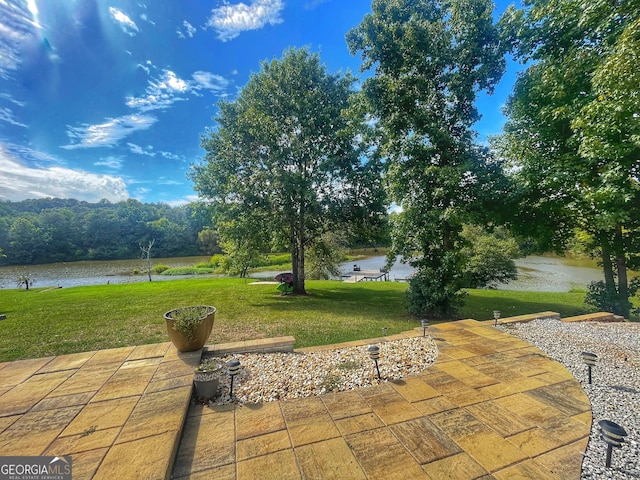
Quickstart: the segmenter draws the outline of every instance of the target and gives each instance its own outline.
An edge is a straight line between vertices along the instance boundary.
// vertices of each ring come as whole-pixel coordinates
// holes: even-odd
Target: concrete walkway
[[[198,362],[199,354],[177,354],[169,343],[14,362],[0,364],[0,455],[73,455],[73,480],[88,478],[151,479],[169,478],[260,479],[332,478],[439,479],[578,479],[592,421],[589,401],[578,383],[563,366],[545,356],[540,350],[484,323],[467,320],[428,327],[439,348],[438,362],[423,373],[368,388],[291,401],[211,408],[190,404],[192,366]],[[421,328],[404,335],[422,335]]]

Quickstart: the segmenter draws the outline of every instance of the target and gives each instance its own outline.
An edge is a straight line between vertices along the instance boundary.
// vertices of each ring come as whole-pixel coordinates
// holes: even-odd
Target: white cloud
[[[201,200],[198,196],[194,195],[188,195],[180,199],[173,200],[171,201],[166,201],[162,203],[166,203],[170,206],[173,207],[177,207],[185,205],[189,203],[191,203],[196,202]]]
[[[8,108],[3,108],[1,109],[0,110],[0,121],[3,121],[11,124],[17,126],[23,127],[27,128],[27,125],[16,120],[15,118],[12,110]]]
[[[199,90],[206,89],[216,93],[222,94],[229,85],[229,81],[223,77],[209,72],[199,71],[192,74],[193,81],[187,81],[180,78],[173,72],[169,70],[164,70],[161,78],[156,80],[149,80],[149,84],[145,91],[145,95],[141,97],[127,97],[125,102],[128,107],[143,112],[159,109],[167,108],[177,101],[187,100],[181,95],[190,94],[194,94]]]
[[[109,7],[109,12],[114,21],[118,23],[122,29],[124,33],[134,37],[140,30],[132,19],[122,11],[114,7]]]
[[[220,93],[224,92],[229,85],[230,82],[222,76],[214,74],[210,72],[202,71],[198,71],[192,74],[192,76],[196,85],[195,88],[200,89],[207,89],[215,92]]]
[[[184,33],[179,26],[176,32],[179,38],[193,38],[197,30],[196,28],[187,21],[183,21],[182,27],[184,27]]]
[[[158,109],[166,108],[176,101],[185,99],[176,95],[188,92],[190,87],[188,82],[180,78],[173,72],[168,70],[164,70],[162,78],[156,81],[149,80],[149,86],[145,89],[146,96],[140,97],[127,97],[125,105],[143,112]]]
[[[102,147],[111,147],[117,144],[119,141],[137,131],[149,129],[158,119],[148,115],[137,115],[135,114],[122,116],[114,119],[109,119],[105,123],[94,125],[85,125],[78,127],[74,127],[68,126],[67,133],[73,143],[61,147],[67,149]]]
[[[280,14],[284,6],[283,0],[254,0],[248,5],[242,2],[234,5],[226,4],[212,10],[212,15],[206,24],[217,32],[217,38],[225,42],[234,38],[244,31],[254,30],[262,28],[267,24],[274,25],[282,22]]]
[[[108,156],[94,163],[95,166],[104,166],[110,169],[115,170],[119,170],[122,168],[123,160],[120,156]]]
[[[159,152],[162,157],[174,160],[180,160],[182,157],[179,155],[175,154],[171,152],[163,151],[161,151]]]
[[[154,157],[156,153],[151,151],[147,151],[138,145],[131,143],[127,143],[127,145],[132,153]],[[151,150],[154,147],[148,146],[147,148]]]
[[[0,0],[0,78],[9,79],[12,73],[19,68],[23,59],[21,52],[22,44],[33,36],[36,29],[40,28],[33,14],[29,9],[26,2],[10,3]]]
[[[90,202],[96,202],[104,198],[114,202],[125,200],[129,197],[125,183],[121,178],[108,175],[98,175],[93,173],[56,166],[45,168],[34,168],[25,166],[16,159],[0,144],[0,169],[3,173],[0,177],[0,199],[12,201],[19,201],[27,199],[52,197],[61,198],[73,198]]]
[[[148,17],[146,13],[144,13],[140,15],[140,17],[142,20],[147,22],[154,26],[157,24],[153,21],[148,19]]]

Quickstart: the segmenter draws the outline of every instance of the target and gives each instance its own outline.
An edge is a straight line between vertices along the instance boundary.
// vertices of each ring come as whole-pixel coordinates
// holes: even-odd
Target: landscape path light
[[[230,396],[233,400],[233,393],[234,377],[239,373],[241,366],[240,362],[236,359],[231,359],[227,364],[229,374],[231,378],[230,382]]]
[[[428,319],[424,318],[422,319],[421,320],[421,325],[423,329],[423,337],[426,337],[426,330],[428,327]]]
[[[498,322],[498,321],[500,318],[501,314],[499,310],[494,310],[493,312],[494,322],[494,326],[497,326]]]
[[[587,365],[588,369],[588,383],[591,384],[592,382],[592,367],[595,366],[597,359],[597,355],[589,352],[582,352],[581,357],[582,355],[583,362]]]
[[[381,377],[378,364],[378,360],[380,356],[380,351],[379,346],[375,345],[370,345],[368,348],[368,354],[371,359],[374,360],[377,372],[377,376],[380,381]]]
[[[601,433],[601,439],[607,444],[606,467],[610,467],[613,447],[620,448],[627,434],[623,427],[609,420],[602,420],[597,423],[599,424]]]

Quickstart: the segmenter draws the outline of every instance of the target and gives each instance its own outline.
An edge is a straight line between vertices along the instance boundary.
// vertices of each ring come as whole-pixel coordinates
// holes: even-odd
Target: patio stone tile
[[[74,454],[72,458],[72,470],[73,480],[92,480],[98,468],[109,449],[105,447],[89,451]]]
[[[468,388],[464,388],[454,393],[450,393],[446,395],[449,400],[457,406],[461,407],[475,404],[491,400],[493,397],[482,391],[475,389]]]
[[[16,414],[26,413],[28,411],[68,378],[74,371],[63,371],[57,372],[34,375],[5,393],[0,398],[0,416],[10,416]]]
[[[495,398],[510,396],[517,393],[525,392],[532,389],[546,385],[543,381],[534,377],[524,377],[522,378],[518,378],[511,381],[503,381],[500,383],[480,388],[481,391]]]
[[[137,360],[145,358],[162,357],[166,354],[171,345],[170,341],[165,343],[144,345],[136,346],[127,359],[128,361]]]
[[[0,451],[4,455],[40,455],[81,410],[80,405],[61,409],[27,413],[0,434]]]
[[[468,406],[467,409],[473,416],[487,425],[504,437],[510,436],[534,428],[535,425],[515,413],[501,407],[497,404],[493,402],[484,402],[479,404]]]
[[[193,377],[194,371],[194,367],[187,363],[181,359],[176,359],[172,361],[166,361],[166,358],[158,367],[153,379],[153,381],[165,380],[186,375]]]
[[[239,440],[255,436],[262,435],[285,429],[286,426],[279,402],[266,402],[258,404],[245,404],[244,407],[236,409],[235,415],[236,423],[236,438]]]
[[[319,397],[306,397],[308,398],[299,399],[281,403],[286,425],[290,435],[294,447],[341,436],[333,421],[331,416]]]
[[[424,417],[393,425],[390,427],[392,431],[398,439],[418,462],[420,465],[454,455],[462,452],[459,446],[439,428],[426,418]]]
[[[547,372],[531,377],[542,381],[546,384],[550,385],[563,382],[567,380],[567,377],[557,373],[553,372]]]
[[[419,378],[415,377],[406,377],[402,379],[391,381],[390,384],[393,388],[409,402],[416,402],[425,400],[436,397],[440,395],[438,391]]]
[[[71,376],[50,394],[49,397],[70,395],[89,392],[97,392],[116,372],[119,365],[113,364],[106,366],[101,366],[90,368],[85,367],[79,370]]]
[[[581,439],[589,435],[590,431],[590,426],[568,417],[560,418],[553,419],[541,422],[541,427],[560,440],[564,443],[570,443]]]
[[[283,415],[287,423],[306,419],[313,416],[321,416],[329,413],[322,400],[319,397],[313,396],[311,397],[303,398],[282,402],[281,403]],[[272,403],[270,402],[266,402],[265,404]]]
[[[450,456],[443,459],[432,462],[422,466],[423,469],[431,478],[441,480],[475,480],[489,473],[471,457],[467,454],[463,452],[456,455]]]
[[[566,480],[563,478],[553,473],[533,460],[527,460],[493,473],[494,478],[498,480],[529,480],[533,479],[538,480]]]
[[[542,387],[528,391],[527,394],[544,403],[549,405],[567,415],[571,416],[586,412],[591,410],[590,401],[580,386],[575,381],[566,381]]]
[[[327,411],[325,414],[316,414],[305,418],[292,421],[286,420],[287,427],[294,447],[300,446],[306,444],[334,438],[341,435]]]
[[[147,387],[156,370],[155,366],[137,367],[136,368],[120,369],[106,382],[102,386],[96,395],[93,397],[92,402],[96,402],[121,397],[142,395]]]
[[[45,357],[47,358],[42,358],[16,361],[7,363],[0,370],[0,387],[9,387],[17,385],[25,381],[48,363],[56,357]]]
[[[191,388],[193,384],[193,373],[182,376],[169,378],[162,380],[156,380],[154,375],[151,381],[148,385],[144,393],[146,394],[183,387],[187,387]]]
[[[391,391],[371,396],[367,396],[366,400],[374,412],[384,423],[388,425],[420,417],[421,413],[414,406],[398,393],[391,388]]]
[[[15,416],[1,417],[0,418],[0,433],[4,431],[5,430],[22,417],[22,415],[13,415]]]
[[[448,357],[455,360],[459,360],[476,357],[476,354],[459,347],[454,347],[450,345],[445,346],[438,344],[438,349],[439,353],[438,360],[438,364],[440,364],[440,355]]]
[[[452,410],[430,416],[430,420],[455,441],[469,436],[488,432],[489,428],[483,423],[476,418],[464,408],[459,408]]]
[[[384,424],[374,412],[366,414],[350,417],[335,421],[335,425],[343,436],[346,436],[355,433],[363,432],[384,426]]]
[[[347,436],[346,439],[356,457],[368,478],[382,478],[390,480],[400,479],[398,480],[429,478],[428,476],[388,428],[386,427]]]
[[[524,393],[517,393],[512,395],[496,399],[495,403],[501,407],[505,408],[519,415],[526,420],[534,424],[541,425],[545,422],[550,421],[557,420],[561,421],[566,418],[560,411]]]
[[[125,362],[127,358],[135,349],[135,347],[131,346],[129,347],[123,347],[97,351],[83,366],[84,368],[109,365],[113,366],[114,364],[118,366]]]
[[[114,427],[101,430],[88,431],[75,435],[63,437],[59,436],[47,449],[43,454],[59,456],[70,455],[74,456],[74,478],[76,477],[75,473],[75,455],[79,453],[100,449],[108,448],[113,444],[120,431],[120,427]]]
[[[361,479],[365,480],[366,477],[345,440],[341,437],[295,448],[295,452],[303,478],[307,479],[328,480],[334,479],[337,480],[343,479],[356,480]]]
[[[555,474],[563,480],[579,479],[580,475],[584,452],[587,445],[588,437],[577,442],[567,445],[561,447],[539,456],[535,458],[536,462],[540,464]]]
[[[96,392],[86,392],[75,394],[62,396],[50,397],[45,398],[42,400],[31,409],[32,412],[37,411],[55,409],[71,406],[80,405],[86,405],[91,399]]]
[[[591,410],[571,417],[572,419],[582,423],[586,425],[590,428],[592,424],[593,420],[592,414]]]
[[[87,361],[93,357],[96,353],[96,351],[92,351],[86,352],[58,356],[56,357],[41,368],[37,373],[48,373],[57,371],[78,369],[85,365]]]
[[[441,394],[455,393],[463,389],[470,389],[465,383],[446,372],[442,371],[439,366],[434,366],[430,368],[432,371],[430,376],[422,376],[421,379]]]
[[[458,408],[452,401],[445,396],[441,396],[419,402],[413,403],[413,406],[423,415],[431,415],[439,413],[445,411],[452,410]]]
[[[542,428],[536,427],[536,428],[522,432],[512,436],[507,437],[507,440],[525,453],[530,457],[535,457],[541,454],[552,450],[564,444],[561,440],[555,437]]]
[[[346,391],[344,392],[340,392],[328,394],[321,397],[322,401],[334,420],[360,415],[372,412],[372,409],[356,391]]]
[[[236,460],[239,461],[276,452],[282,450],[292,448],[287,430],[280,430],[271,433],[255,436],[241,440],[237,440],[236,447]]]
[[[145,358],[133,360],[127,360],[120,366],[120,370],[143,367],[153,366],[158,367],[162,361],[162,357],[155,357],[153,358]]]
[[[493,472],[528,458],[526,454],[491,430],[477,434],[458,438],[455,440],[462,448],[488,471]]]
[[[183,387],[175,389],[148,394],[140,398],[123,428],[116,442],[118,444],[165,432],[180,432],[182,427],[191,396],[191,387]]]
[[[197,472],[228,464],[232,464],[235,460],[234,421],[234,411],[223,411],[211,415],[191,416],[187,417],[182,438],[179,446],[173,471],[175,477],[185,476],[192,472]]]
[[[293,480],[302,478],[299,471],[294,454],[292,450],[285,450],[279,452],[243,461],[237,463],[237,480]]]
[[[112,446],[108,452],[92,480],[110,480],[123,478],[150,479],[168,478],[168,470],[173,454],[175,439],[173,433],[164,433]]]
[[[100,402],[93,403],[86,405],[60,435],[61,437],[75,435],[92,430],[101,430],[116,427],[122,427],[130,416],[140,397],[127,397],[129,398],[116,399]]]
[[[199,472],[194,473],[179,477],[172,477],[173,480],[213,480],[211,479],[220,480],[236,480],[236,464],[229,464],[231,465],[226,465]]]

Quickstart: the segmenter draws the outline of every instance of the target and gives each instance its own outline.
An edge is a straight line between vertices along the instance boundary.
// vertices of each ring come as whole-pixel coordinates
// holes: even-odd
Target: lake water
[[[134,269],[142,270],[146,267],[143,260],[130,260],[73,262],[42,265],[0,267],[0,288],[16,288],[16,282],[19,275],[27,273],[33,277],[35,287],[67,287],[85,285],[132,283],[148,281],[147,275],[131,275]],[[603,273],[593,262],[556,257],[529,256],[515,261],[519,272],[519,279],[498,287],[505,290],[552,291],[562,292],[577,288],[584,288],[592,281],[603,280]],[[178,258],[152,258],[153,264],[164,264],[171,267],[190,266],[203,261],[208,261],[209,257],[182,257]],[[379,256],[358,261],[361,270],[379,271],[385,264],[385,256]],[[412,273],[413,269],[397,260],[389,274],[390,280],[404,279]],[[153,281],[189,278],[189,276],[172,276],[152,275]],[[253,276],[257,278],[271,279],[279,272],[262,272]],[[353,269],[353,262],[342,264],[342,271],[346,273]]]

